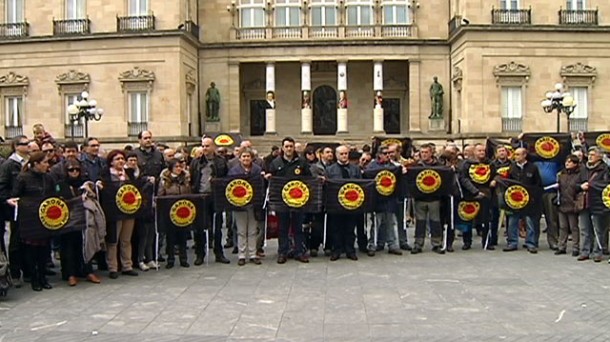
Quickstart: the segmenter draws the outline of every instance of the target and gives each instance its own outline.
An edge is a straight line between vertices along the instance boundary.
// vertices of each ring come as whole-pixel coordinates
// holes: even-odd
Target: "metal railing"
[[[512,25],[521,24],[531,24],[531,9],[492,9],[492,24],[508,24]]]
[[[137,136],[139,133],[148,129],[147,122],[129,122],[128,125],[128,136]]]
[[[8,23],[0,24],[0,37],[5,38],[16,38],[27,37],[29,34],[29,24],[26,22],[19,23]]]
[[[81,123],[77,123],[73,125],[69,123],[68,123],[64,125],[64,134],[65,138],[83,138],[84,136],[84,125]],[[73,127],[74,131],[73,132],[75,133],[72,133],[72,128]]]
[[[287,39],[305,39],[358,38],[409,38],[416,37],[417,33],[416,27],[411,24],[392,24],[388,25],[362,25],[358,26],[348,25],[314,26],[309,26],[305,27],[297,26],[263,27],[249,28],[232,28],[235,33],[234,39],[239,40]]]
[[[415,37],[415,27],[411,25],[381,25],[381,37]]]
[[[23,135],[23,127],[21,126],[5,126],[5,139],[11,139],[17,136],[22,135]]]
[[[262,27],[264,28],[241,28],[237,29],[236,36],[237,40],[254,40],[265,39],[266,37],[266,28]]]
[[[191,34],[198,39],[199,39],[200,35],[200,28],[197,24],[190,20],[186,20],[184,24],[183,29]]]
[[[309,34],[308,34],[310,38],[334,38],[338,37],[338,26],[310,26],[309,29]]]
[[[363,25],[361,26],[346,26],[345,29],[345,37],[352,38],[373,37],[375,34],[375,27],[371,25]]]
[[[576,132],[581,131],[586,132],[588,129],[588,119],[586,118],[569,118],[569,131],[572,132]]]
[[[502,118],[502,132],[521,132],[522,130],[522,119],[520,118]]]
[[[594,26],[598,25],[598,10],[567,10],[559,9],[559,25],[589,25]]]
[[[272,37],[281,39],[286,38],[302,38],[302,28],[299,26],[293,26],[291,27],[273,27],[272,32]]]
[[[53,35],[69,35],[90,34],[90,27],[91,22],[88,18],[86,19],[77,19],[57,20],[53,20]]]
[[[155,15],[144,15],[142,16],[133,16],[117,17],[117,32],[130,32],[147,31],[151,31],[155,30]]]

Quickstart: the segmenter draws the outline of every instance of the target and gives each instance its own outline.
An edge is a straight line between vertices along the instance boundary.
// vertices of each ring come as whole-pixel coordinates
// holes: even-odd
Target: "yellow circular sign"
[[[52,197],[45,200],[40,204],[38,212],[40,221],[44,227],[50,230],[58,230],[64,227],[69,219],[69,209],[67,204],[61,199],[56,197]]]
[[[393,138],[388,138],[390,139],[386,139],[381,142],[381,147],[383,147],[393,145],[395,144],[399,146],[402,146],[402,142],[400,140]]]
[[[607,153],[610,152],[610,134],[608,133],[604,133],[599,135],[596,139],[596,145]]]
[[[491,176],[491,169],[489,164],[484,164],[481,163],[477,164],[472,164],[469,168],[469,175],[472,181],[479,184],[486,184],[490,180]]]
[[[170,219],[173,224],[178,227],[186,227],[192,224],[196,217],[197,211],[195,205],[189,200],[183,199],[175,202],[170,209]]]
[[[526,207],[530,200],[530,196],[526,188],[522,186],[518,185],[512,185],[507,188],[504,194],[504,199],[508,207],[515,210],[519,210]]]
[[[416,186],[422,193],[427,194],[433,193],[439,189],[442,184],[442,180],[439,174],[435,170],[427,169],[420,172],[416,178]]]
[[[136,186],[130,184],[126,184],[121,186],[118,190],[116,194],[115,201],[118,208],[122,213],[130,215],[136,213],[140,209],[142,202],[142,196],[140,192]]]
[[[353,183],[346,183],[339,189],[338,194],[338,201],[342,207],[348,210],[355,210],[361,207],[365,200],[365,196],[364,191],[360,185]]]
[[[504,166],[506,167],[501,167],[497,169],[497,174],[501,176],[502,178],[506,178],[505,179],[509,177],[509,171],[510,167],[508,166]]]
[[[560,152],[561,148],[559,142],[555,138],[548,136],[544,136],[536,140],[534,147],[537,154],[541,157],[545,159],[551,159],[556,157]]]
[[[220,147],[222,146],[223,147],[232,146],[235,142],[233,138],[229,135],[225,134],[219,134],[214,140],[215,145]]]
[[[608,208],[610,208],[610,185],[607,185],[602,192],[602,201],[604,205]]]
[[[282,199],[286,205],[292,208],[300,208],[304,206],[308,201],[310,196],[309,189],[306,184],[298,180],[294,180],[286,183],[282,189]]]
[[[243,179],[235,179],[228,183],[225,189],[225,195],[229,203],[234,206],[238,207],[242,207],[248,205],[252,201],[253,195],[253,189],[250,183]]]
[[[473,202],[467,201],[463,201],[459,203],[458,208],[458,215],[462,221],[472,221],[478,214],[480,209],[480,205],[478,202],[474,201]]]
[[[513,146],[509,145],[504,145],[507,151],[507,158],[511,160],[515,159],[514,158],[514,150]]]
[[[375,178],[376,188],[377,192],[382,195],[389,196],[393,194],[396,186],[396,178],[395,174],[387,170],[383,170],[378,172]]]

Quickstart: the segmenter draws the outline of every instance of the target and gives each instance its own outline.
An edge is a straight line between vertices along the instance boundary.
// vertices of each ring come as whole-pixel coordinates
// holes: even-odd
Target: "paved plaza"
[[[145,272],[138,277],[121,276],[118,280],[110,280],[104,272],[101,286],[82,282],[72,289],[56,277],[52,278],[53,289],[36,294],[28,286],[11,290],[8,297],[0,302],[0,341],[130,341],[407,341],[610,341],[610,267],[607,263],[579,262],[569,255],[555,256],[544,246],[538,255],[532,255],[523,250],[506,254],[500,250],[484,252],[477,248],[467,251],[458,250],[454,254],[438,255],[426,250],[424,254],[396,256],[380,253],[375,257],[361,256],[357,262],[343,258],[333,263],[324,257],[313,258],[308,265],[290,260],[286,265],[275,264],[275,239],[267,247],[268,255],[261,267],[251,264],[238,268],[235,256],[228,251],[232,265],[211,263],[207,266]]]

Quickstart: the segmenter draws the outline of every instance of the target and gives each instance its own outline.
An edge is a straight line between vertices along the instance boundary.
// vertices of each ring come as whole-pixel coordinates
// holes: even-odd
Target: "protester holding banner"
[[[579,183],[578,183],[581,167],[578,157],[572,154],[565,160],[565,168],[557,175],[559,206],[558,210],[559,228],[558,250],[553,254],[557,255],[566,254],[567,243],[570,232],[572,236],[572,256],[577,257],[579,254],[580,231],[578,221],[579,212],[582,210],[585,204],[585,193],[578,190]]]
[[[579,213],[580,239],[580,254],[577,260],[580,261],[587,260],[591,257],[596,262],[601,262],[602,258],[604,241],[602,241],[608,229],[608,223],[609,215],[604,208],[603,204],[597,205],[601,200],[592,196],[592,188],[594,184],[604,184],[609,182],[610,178],[608,166],[603,161],[603,151],[598,147],[591,147],[588,152],[588,160],[584,168],[580,169],[577,189],[586,193],[585,205],[583,210]]]
[[[94,274],[92,266],[90,262],[85,262],[83,255],[83,234],[82,230],[65,233],[60,236],[60,250],[62,274],[62,279],[67,280],[69,286],[73,286],[77,285],[78,281],[77,277],[85,277],[90,282],[98,284],[102,281]],[[85,178],[81,174],[81,163],[74,157],[63,161],[60,164],[65,174],[61,176],[57,174],[54,176],[63,179],[56,184],[55,189],[58,196],[65,200],[75,198],[80,196],[82,192],[81,188],[85,182]],[[66,150],[68,150],[73,147],[67,147]],[[94,183],[88,183],[89,187]]]
[[[107,260],[110,278],[114,279],[118,278],[118,246],[120,243],[120,258],[122,274],[132,276],[138,276],[137,272],[133,270],[131,238],[134,230],[135,221],[134,216],[122,217],[114,213],[112,215],[108,203],[114,203],[114,196],[104,203],[107,219],[108,232],[107,239]],[[113,185],[123,184],[126,182],[134,182],[136,179],[133,169],[124,168],[126,161],[126,153],[120,150],[112,150],[108,155],[109,168],[102,173],[102,181],[105,189]]]
[[[262,263],[257,255],[257,223],[255,211],[260,211],[262,208],[257,208],[252,204],[248,204],[240,211],[233,211],[233,216],[235,220],[237,231],[238,265],[243,266],[246,262],[246,250],[249,261],[259,266]],[[254,163],[254,155],[251,149],[247,147],[244,147],[239,150],[239,164],[231,168],[228,173],[228,176],[260,177],[262,170],[260,166]]]
[[[538,168],[532,163],[527,160],[527,150],[524,148],[517,148],[514,153],[514,161],[509,170],[508,179],[520,182],[523,185],[518,185],[514,194],[507,189],[504,194],[504,199],[508,199],[509,202],[523,202],[524,210],[529,203],[533,201],[534,196],[539,195],[542,191],[542,183]],[[508,252],[517,250],[519,242],[519,220],[524,217],[526,221],[527,231],[525,244],[528,251],[533,254],[537,253],[540,230],[540,207],[535,205],[535,208],[526,212],[510,212],[508,220],[508,246],[502,250]],[[514,207],[520,207],[521,203],[516,203]],[[525,191],[529,188],[532,191]],[[526,198],[530,202],[525,202]]]
[[[396,198],[397,202],[396,212],[397,224],[397,233],[399,244],[401,250],[410,251],[412,249],[408,242],[407,225],[405,219],[405,209],[407,200],[401,191]],[[392,143],[388,145],[388,154],[391,161],[395,166],[399,167],[412,161],[412,160],[403,158],[401,154],[401,144],[397,143]]]
[[[191,193],[191,187],[190,174],[185,169],[185,165],[178,159],[170,159],[168,163],[168,168],[161,173],[158,194],[160,196],[182,195]],[[186,246],[189,231],[185,230],[169,229],[166,228],[165,234],[166,238],[166,243],[167,263],[165,267],[169,269],[173,268],[175,263],[175,247],[178,246],[178,250],[180,266],[186,268],[190,266],[188,262]]]
[[[285,264],[290,251],[289,230],[291,225],[294,232],[294,256],[295,260],[305,263],[309,262],[309,258],[305,255],[304,236],[302,228],[303,218],[303,212],[299,209],[290,211],[278,212],[279,229],[278,254],[277,264]],[[282,154],[275,159],[271,163],[269,172],[264,176],[268,179],[275,177],[294,178],[311,177],[312,175],[310,168],[306,160],[299,156],[295,150],[295,142],[293,138],[289,137],[285,137],[282,141]]]
[[[51,196],[54,192],[53,180],[48,173],[49,167],[48,158],[47,154],[40,152],[35,152],[29,157],[28,161],[23,170],[17,178],[11,193],[11,198],[6,201],[11,206],[16,207],[19,201],[29,198]],[[23,238],[24,245],[25,261],[31,277],[31,286],[34,291],[39,291],[52,288],[45,275],[49,249],[50,239],[31,239]]]
[[[202,142],[203,155],[191,162],[190,171],[192,178],[192,182],[191,186],[194,193],[205,194],[211,194],[212,190],[211,182],[212,178],[220,178],[226,176],[228,172],[227,160],[215,153],[216,146],[212,138],[204,136]],[[212,201],[206,201],[206,205],[205,215],[207,216],[205,227],[213,236],[213,249],[215,256],[215,261],[220,263],[227,264],[231,262],[224,255],[222,243],[222,212],[215,212]],[[196,259],[194,263],[196,266],[203,264],[207,248],[205,241],[204,227],[196,227],[194,234]]]
[[[500,219],[502,218],[500,207],[502,192],[499,187],[495,187],[492,195],[491,204],[490,240],[489,244],[492,246],[498,246],[498,231],[501,225]],[[496,170],[496,178],[504,179],[508,177],[508,172],[511,165],[511,161],[509,158],[509,151],[507,145],[497,145],[495,149],[495,158],[492,163]]]
[[[310,226],[309,233],[306,233],[306,242],[310,252],[310,256],[314,257],[318,255],[318,249],[325,239],[326,245],[323,246],[325,256],[330,256],[333,248],[332,245],[333,239],[328,236],[328,230],[327,232],[327,236],[323,236],[324,232],[324,213],[309,213],[305,215],[310,219]],[[320,148],[319,158],[314,159],[316,161],[310,164],[312,175],[318,177],[324,177],[327,168],[334,163],[334,149],[330,146],[324,146]],[[306,151],[307,156],[307,150],[314,147],[308,144]]]
[[[356,226],[357,218],[362,217],[362,213],[358,214],[347,213],[341,214],[332,214],[328,213],[328,223],[330,234],[333,240],[330,260],[334,261],[339,259],[341,254],[345,253],[347,258],[353,260],[358,260],[354,246],[355,240],[354,230]],[[349,147],[345,145],[340,145],[336,150],[337,162],[327,167],[325,171],[326,178],[329,180],[338,179],[361,179],[362,175],[358,166],[349,163]],[[362,203],[365,199],[361,197],[362,190],[359,185],[352,184],[352,194],[357,194],[355,202]],[[354,201],[348,196],[349,190],[344,191],[345,196],[341,198],[344,202]],[[349,207],[349,202],[343,205]],[[339,197],[343,193],[340,190]],[[356,203],[351,203],[352,206]]]

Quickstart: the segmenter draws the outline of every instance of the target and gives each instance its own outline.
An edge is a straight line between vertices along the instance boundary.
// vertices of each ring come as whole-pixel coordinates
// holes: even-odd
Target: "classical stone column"
[[[373,129],[374,133],[379,134],[384,134],[384,111],[382,106],[383,100],[383,61],[374,61],[373,76],[373,86],[374,94],[375,102],[374,100],[373,119]]]
[[[301,89],[302,93],[301,108],[301,134],[312,134],[312,124],[313,119],[312,115],[311,92],[311,65],[309,61],[304,61],[301,65]]]
[[[229,90],[227,98],[228,106],[228,120],[229,132],[234,133],[239,133],[240,131],[241,116],[240,103],[241,96],[240,95],[240,83],[239,70],[240,66],[238,62],[231,61],[228,65],[229,71]],[[219,124],[215,131],[207,122],[207,130],[218,132],[222,130]]]
[[[348,133],[348,118],[347,85],[347,61],[339,61],[337,71],[338,69],[338,81],[339,101],[337,111],[337,133]]]
[[[422,128],[421,127],[421,115],[420,90],[422,86],[420,76],[420,61],[414,60],[409,60],[409,107],[409,132],[420,132]]]
[[[265,112],[266,116],[266,123],[265,134],[269,134],[273,135],[277,134],[276,129],[276,114],[275,81],[275,66],[274,62],[268,62],[266,66],[266,93],[267,107]]]

